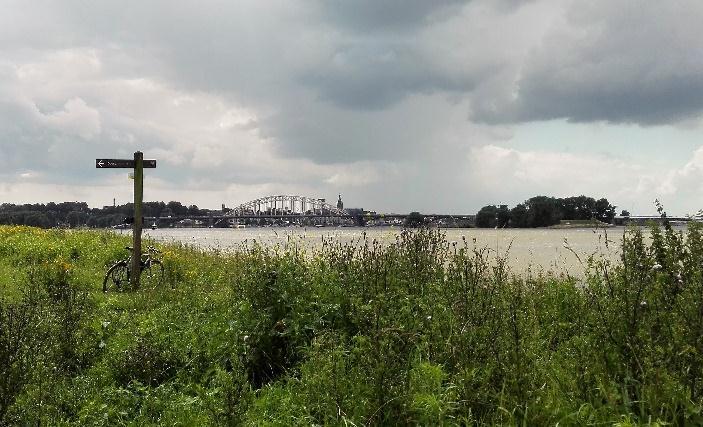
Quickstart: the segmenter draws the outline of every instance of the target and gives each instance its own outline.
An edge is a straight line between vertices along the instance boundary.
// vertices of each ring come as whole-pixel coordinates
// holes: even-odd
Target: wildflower
[[[249,339],[249,335],[245,335],[243,338],[243,341],[246,343]]]
[[[426,318],[428,321],[432,319],[432,316],[430,315],[429,314]]]
[[[655,263],[652,268],[652,269],[656,271],[657,270],[661,270],[662,268],[661,264]]]
[[[111,323],[108,321],[103,321],[101,324],[101,325],[103,328],[107,328],[107,326]]]
[[[645,301],[641,301],[640,304],[640,306],[645,307],[647,306],[647,302]]]
[[[106,345],[106,344],[102,339],[99,344],[99,348],[101,349],[105,347]]]

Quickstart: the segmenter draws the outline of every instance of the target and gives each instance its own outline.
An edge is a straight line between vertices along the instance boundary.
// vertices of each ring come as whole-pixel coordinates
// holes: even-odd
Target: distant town
[[[142,207],[144,228],[231,228],[309,226],[313,227],[336,226],[415,226],[430,222],[442,227],[473,227],[476,215],[432,215],[428,216],[415,212],[404,214],[392,213],[384,214],[360,208],[344,208],[340,195],[335,205],[328,204],[324,198],[309,198],[297,196],[268,196],[231,209],[222,203],[221,209],[202,209],[195,205],[186,205],[176,201],[164,202],[144,202]],[[134,207],[132,203],[110,205],[91,209],[86,202],[50,202],[45,204],[19,204],[3,203],[0,207],[0,224],[24,225],[45,228],[130,228],[133,220]]]
[[[657,215],[643,216],[632,216],[626,209],[616,214],[616,207],[605,198],[597,199],[585,196],[558,198],[543,196],[535,196],[511,208],[506,204],[486,205],[477,212],[457,215],[437,213],[381,213],[361,208],[345,208],[340,194],[335,204],[327,203],[327,199],[287,195],[265,196],[229,209],[224,203],[220,209],[202,209],[195,205],[185,205],[178,201],[162,202],[143,202],[144,228],[218,228],[277,227],[301,226],[305,227],[350,226],[432,226],[444,228],[521,228],[599,226],[642,224],[652,221],[684,222],[695,218],[669,218],[661,208]],[[133,203],[117,205],[113,200],[113,204],[99,208],[90,208],[86,202],[51,202],[44,204],[18,204],[4,203],[0,205],[0,224],[24,225],[45,228],[130,228],[133,221]]]

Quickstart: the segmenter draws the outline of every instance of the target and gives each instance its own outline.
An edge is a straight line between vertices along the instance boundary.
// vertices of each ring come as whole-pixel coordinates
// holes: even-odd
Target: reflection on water
[[[447,241],[463,245],[463,237],[470,247],[489,248],[492,252],[504,255],[507,250],[509,265],[514,272],[524,271],[528,268],[550,270],[580,275],[584,272],[575,252],[584,263],[590,255],[603,256],[613,260],[617,258],[624,228],[617,227],[605,229],[442,229]],[[389,244],[395,241],[395,236],[401,232],[401,228],[285,228],[265,227],[263,228],[229,229],[215,229],[193,228],[144,230],[144,237],[164,242],[175,241],[210,249],[228,250],[235,249],[245,243],[258,242],[264,245],[284,245],[291,239],[311,249],[321,246],[323,236],[343,242],[358,242],[365,233],[367,239]]]

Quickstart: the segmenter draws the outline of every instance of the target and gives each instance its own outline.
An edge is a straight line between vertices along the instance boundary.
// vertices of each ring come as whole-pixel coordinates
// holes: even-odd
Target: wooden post
[[[133,290],[139,287],[141,268],[140,270],[141,256],[141,237],[143,224],[142,223],[142,210],[143,188],[143,153],[139,151],[134,153],[134,211],[133,234],[133,249],[132,256],[131,277],[130,279]]]

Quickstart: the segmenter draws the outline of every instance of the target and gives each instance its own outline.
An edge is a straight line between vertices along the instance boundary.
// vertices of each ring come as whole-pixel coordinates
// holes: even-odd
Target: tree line
[[[559,224],[561,220],[595,220],[607,223],[611,223],[615,214],[615,206],[610,204],[606,198],[596,199],[582,195],[573,197],[559,198],[544,196],[535,196],[517,205],[511,209],[506,205],[491,205],[485,206],[476,214],[476,226],[482,228],[506,227],[519,228],[525,228],[544,227]]]
[[[126,218],[132,217],[134,210],[133,203],[114,206],[105,206],[101,208],[89,208],[86,202],[64,202],[58,203],[50,202],[46,204],[18,204],[4,203],[0,205],[0,224],[7,225],[26,225],[44,228],[63,227],[81,227],[102,228],[122,224]],[[144,202],[142,206],[143,215],[147,217],[188,216],[206,216],[212,211],[208,209],[200,209],[195,205],[186,206],[176,201],[165,202]]]

